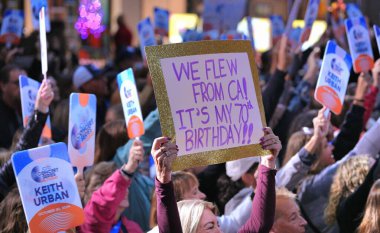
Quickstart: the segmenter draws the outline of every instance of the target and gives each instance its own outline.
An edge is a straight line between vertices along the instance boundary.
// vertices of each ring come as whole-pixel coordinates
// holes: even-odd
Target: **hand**
[[[84,197],[85,191],[85,183],[83,175],[84,174],[78,173],[76,175],[75,173],[74,179],[75,177],[75,182],[76,182],[79,194],[81,199],[85,198]]]
[[[280,45],[278,54],[278,58],[277,69],[281,71],[286,72],[292,58],[291,53],[291,44],[287,37],[285,35],[281,37]]]
[[[143,160],[144,154],[143,142],[140,140],[134,140],[134,141],[131,148],[130,149],[128,161],[122,168],[124,171],[130,174],[134,173],[137,169],[139,165],[139,162]]]
[[[43,81],[38,91],[36,99],[35,108],[37,110],[43,113],[48,113],[50,104],[54,98],[54,93],[53,91],[49,80],[43,80]]]
[[[379,58],[375,63],[375,64],[372,70],[373,82],[373,86],[379,88],[380,88],[380,60]]]
[[[278,136],[274,135],[274,134],[271,128],[267,127],[266,127],[262,130],[264,131],[264,135],[260,140],[260,145],[261,145],[263,149],[271,151],[271,155],[263,156],[261,160],[261,164],[269,168],[274,169],[275,167],[276,159],[279,153],[279,152],[282,148],[282,146]]]
[[[367,73],[362,72],[359,77],[358,80],[353,103],[356,105],[363,105],[364,103],[364,99],[367,92],[368,88],[371,84],[371,76]]]
[[[328,119],[325,118],[324,113],[327,109],[328,108],[324,107],[318,111],[318,115],[313,120],[314,131],[313,136],[315,139],[319,140],[326,136],[329,130],[331,114],[330,112],[329,115]]]
[[[156,166],[156,172],[158,181],[165,184],[171,181],[172,164],[175,159],[177,156],[178,150],[178,146],[173,143],[171,143],[169,138],[165,137],[159,137],[154,140],[151,152],[154,161]]]

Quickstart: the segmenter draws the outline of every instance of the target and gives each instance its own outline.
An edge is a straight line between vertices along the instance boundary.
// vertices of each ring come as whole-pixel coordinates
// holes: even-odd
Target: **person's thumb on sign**
[[[266,167],[274,169],[275,167],[276,159],[279,153],[282,148],[281,141],[280,143],[279,137],[274,134],[271,128],[267,127],[265,127],[264,129],[263,127],[264,135],[260,140],[260,144],[264,150],[269,150],[271,151],[271,155],[263,156],[262,159],[261,164],[265,165]]]
[[[157,179],[162,183],[167,183],[171,181],[171,177],[172,167],[173,162],[177,156],[178,152],[178,146],[175,144],[170,142],[170,138],[164,137],[159,137],[154,140],[151,152],[156,168]]]

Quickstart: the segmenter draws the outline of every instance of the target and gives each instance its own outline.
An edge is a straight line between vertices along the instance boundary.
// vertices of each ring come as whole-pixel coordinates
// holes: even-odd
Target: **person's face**
[[[219,227],[216,216],[214,214],[210,209],[206,208],[205,208],[203,212],[200,220],[198,225],[196,233],[220,233],[222,232]]]
[[[106,123],[116,120],[116,116],[114,111],[110,110],[109,109],[106,113],[105,122]]]
[[[325,167],[334,163],[335,161],[333,157],[332,150],[333,152],[334,146],[330,143],[328,143],[326,137],[324,137],[321,143],[322,150],[321,151],[321,155],[319,156],[320,164],[324,167]]]
[[[24,70],[20,70],[17,69],[10,71],[9,79],[8,82],[1,85],[3,95],[5,95],[11,99],[13,101],[20,101],[20,97],[19,80],[19,76],[22,75],[26,75],[26,73]]]
[[[200,191],[197,185],[193,185],[188,191],[183,194],[183,198],[184,200],[195,199],[205,200],[206,196],[203,192]]]
[[[276,208],[276,212],[279,212],[280,214],[279,218],[275,221],[271,232],[280,233],[304,233],[305,231],[306,222],[304,218],[301,216],[299,207],[297,205],[294,201],[288,198],[280,198],[275,201],[277,201]]]

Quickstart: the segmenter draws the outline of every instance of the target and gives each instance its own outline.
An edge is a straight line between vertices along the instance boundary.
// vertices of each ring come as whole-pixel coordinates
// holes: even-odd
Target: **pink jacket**
[[[79,232],[88,233],[86,232],[101,233],[109,233],[114,224],[116,224],[115,219],[116,212],[119,205],[124,198],[126,194],[126,190],[129,186],[131,184],[131,180],[127,180],[121,175],[119,170],[117,170],[108,178],[100,188],[93,193],[90,200],[87,204],[84,209],[85,216],[85,220],[84,224],[80,226]],[[122,223],[125,227],[129,233],[143,233],[143,232],[138,224],[128,219],[124,216],[122,216]],[[122,233],[121,227],[118,233]]]

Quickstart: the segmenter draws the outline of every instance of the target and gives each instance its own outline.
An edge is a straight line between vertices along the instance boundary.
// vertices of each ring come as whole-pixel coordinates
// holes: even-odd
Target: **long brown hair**
[[[28,226],[26,220],[19,192],[17,186],[12,188],[12,189],[0,204],[0,232],[4,233],[25,232],[28,230]]]
[[[107,123],[103,125],[98,134],[96,140],[96,146],[94,162],[95,164],[101,161],[109,161],[113,158],[116,153],[117,149],[127,143],[128,139],[129,139],[127,135],[126,128],[124,120],[118,120],[112,121]]]
[[[358,228],[357,233],[375,233],[379,232],[380,226],[380,180],[377,180],[373,185],[370,192],[368,197],[364,214],[364,216],[360,225]]]
[[[96,190],[104,183],[106,179],[110,177],[115,170],[117,170],[116,164],[113,162],[106,162],[104,161],[97,164],[85,175],[86,179],[86,187],[84,199],[84,201],[85,205],[90,199],[92,195],[92,193]]]
[[[330,225],[334,224],[336,220],[336,211],[339,204],[343,198],[347,198],[350,194],[354,193],[357,188],[363,183],[370,169],[370,160],[368,156],[364,155],[360,155],[351,158],[342,163],[339,167],[333,179],[333,182],[330,189],[329,200],[325,210],[325,215],[326,223]]]

